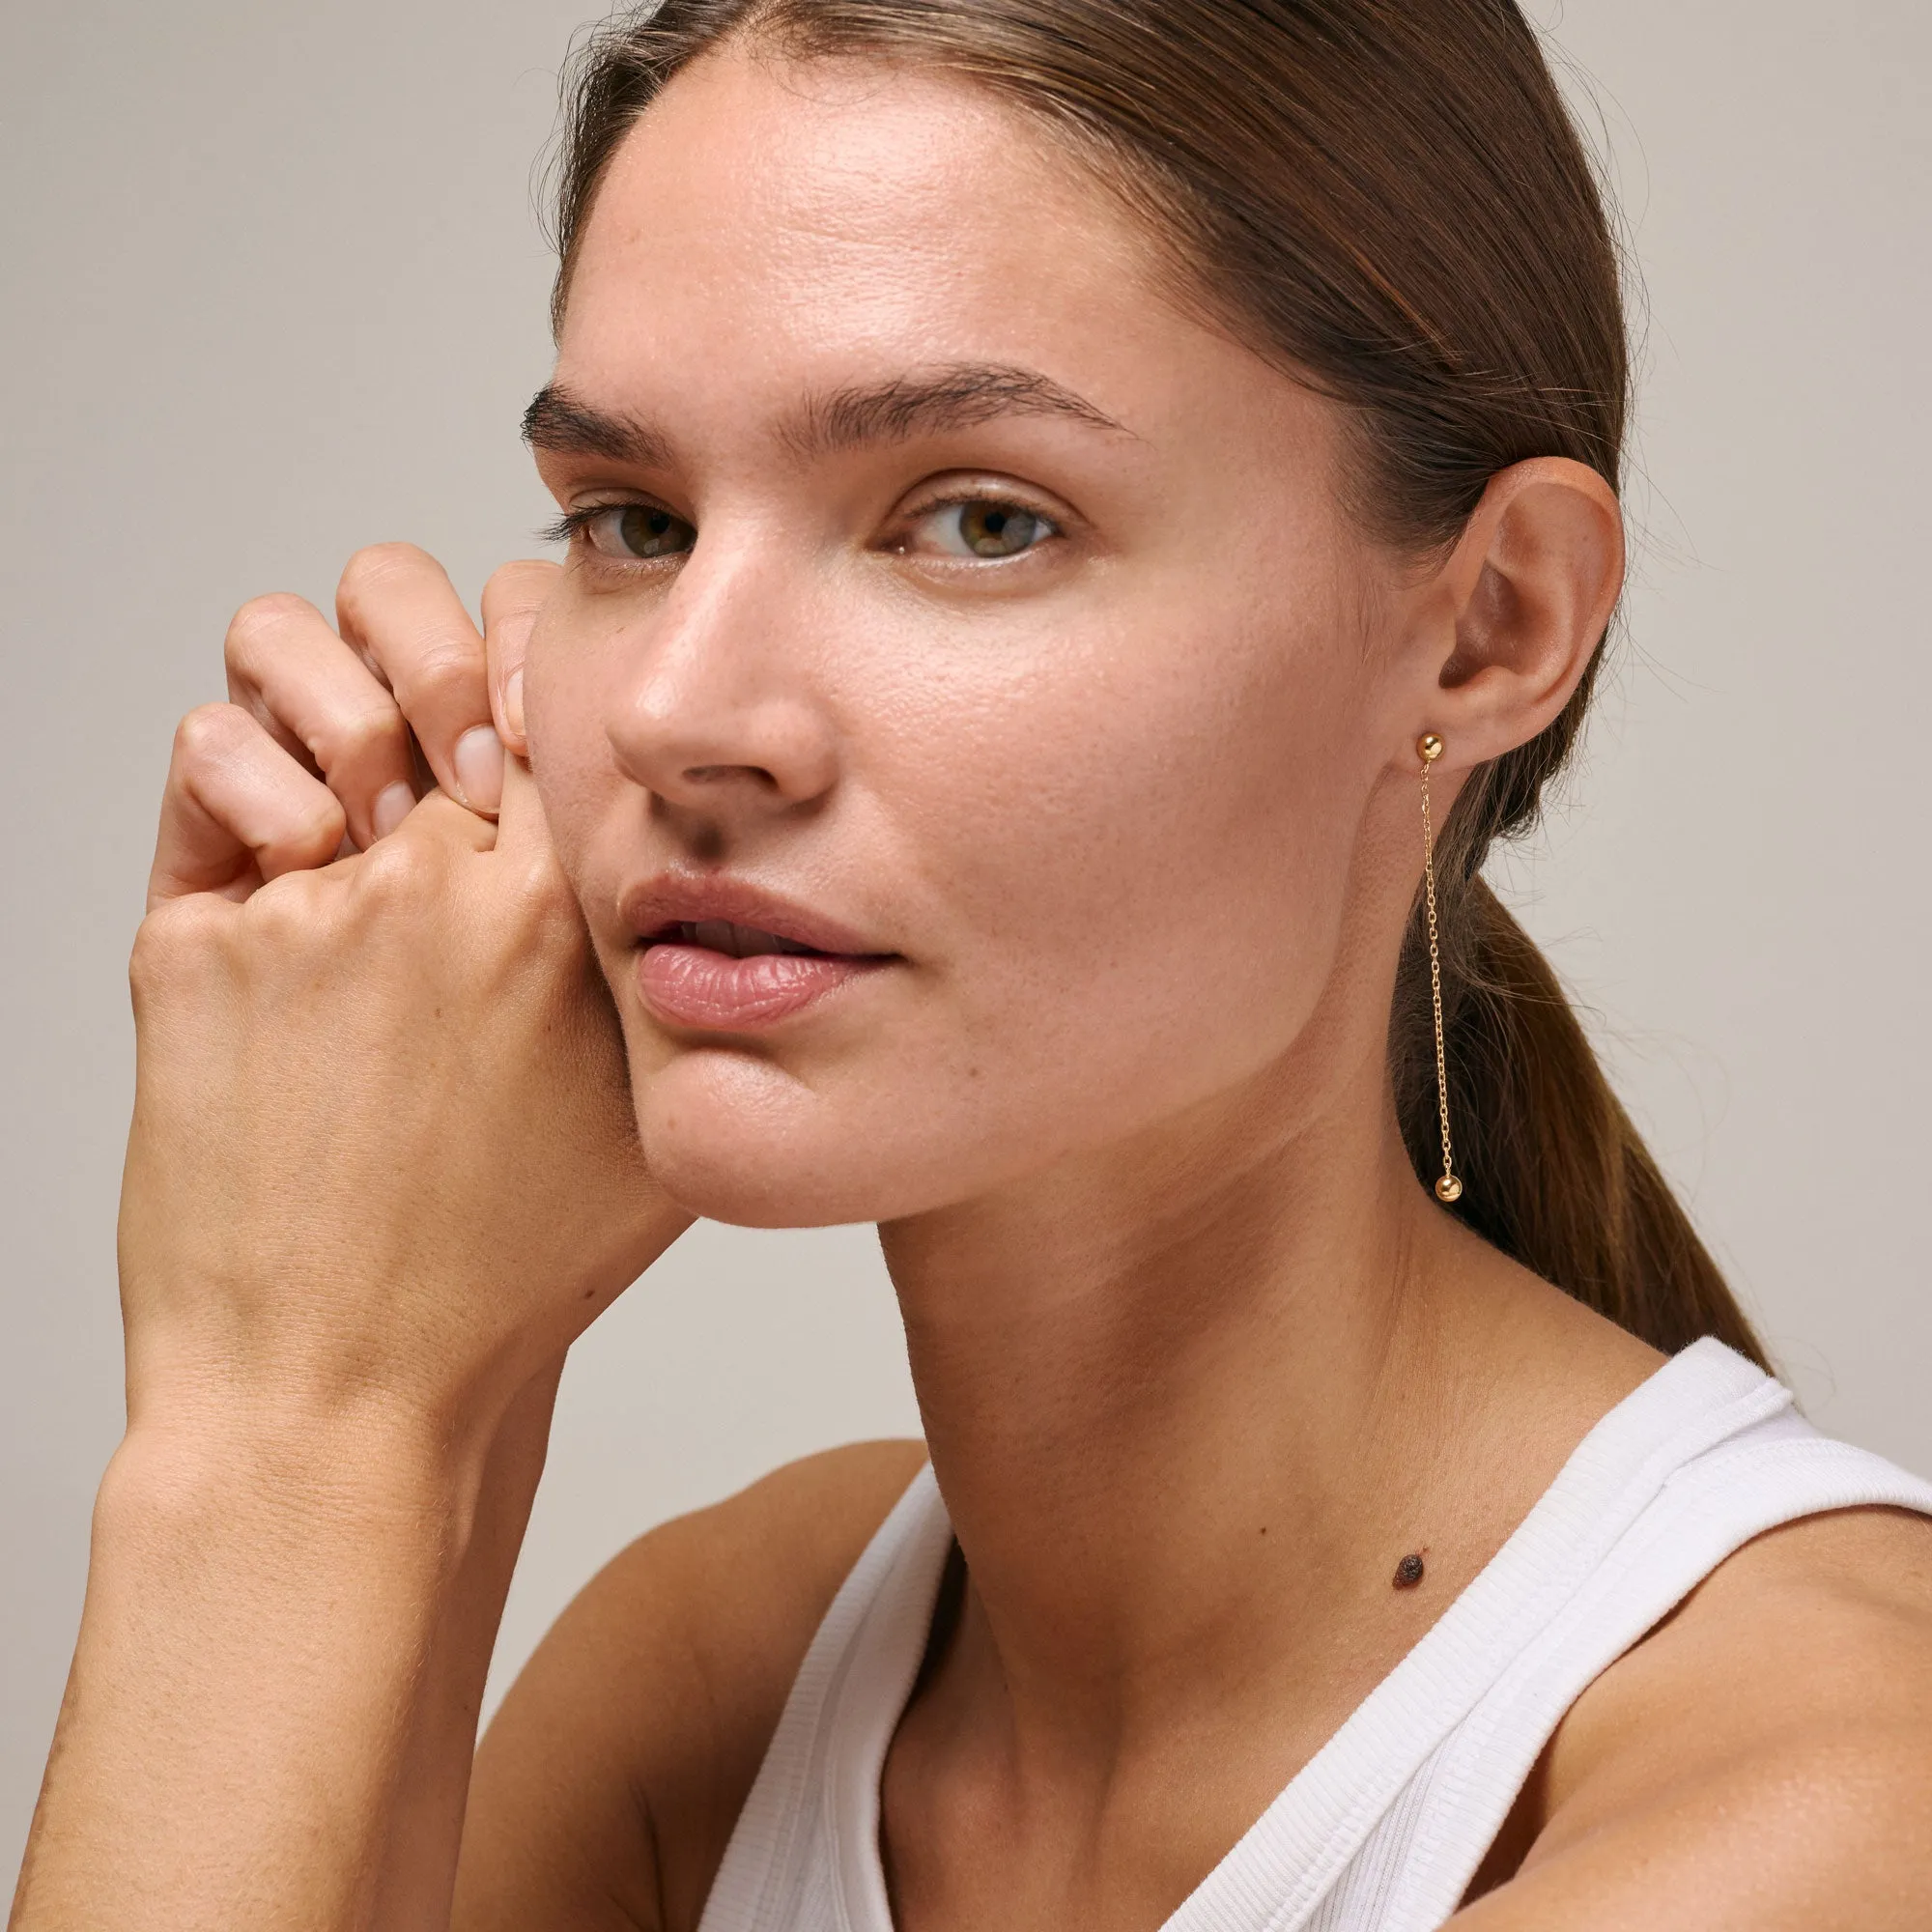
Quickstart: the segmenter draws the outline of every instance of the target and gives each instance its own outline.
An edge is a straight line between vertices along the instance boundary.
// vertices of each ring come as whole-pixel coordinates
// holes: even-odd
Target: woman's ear
[[[1453,554],[1423,591],[1414,711],[1402,756],[1422,731],[1437,731],[1447,743],[1444,770],[1467,770],[1532,739],[1562,712],[1604,637],[1623,586],[1627,552],[1621,507],[1613,488],[1595,470],[1569,459],[1544,458],[1521,463],[1494,477]]]

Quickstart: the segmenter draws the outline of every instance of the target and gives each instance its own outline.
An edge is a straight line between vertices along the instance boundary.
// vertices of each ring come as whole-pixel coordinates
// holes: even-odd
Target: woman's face
[[[1394,569],[1345,514],[1336,411],[1159,296],[1148,248],[1122,209],[1025,120],[967,83],[878,65],[793,65],[729,52],[680,73],[620,150],[582,240],[554,383],[531,414],[542,473],[578,526],[565,578],[530,643],[526,698],[534,770],[623,1019],[648,1158],[694,1210],[764,1225],[892,1219],[979,1196],[1236,1092],[1291,1054],[1327,987],[1361,872],[1364,809],[1394,755],[1375,622]]]

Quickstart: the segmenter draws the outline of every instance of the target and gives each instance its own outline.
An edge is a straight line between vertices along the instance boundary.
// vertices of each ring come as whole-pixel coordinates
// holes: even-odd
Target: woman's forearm
[[[166,1928],[420,1928],[445,1922],[484,1673],[540,1464],[555,1381],[552,1375],[522,1398],[485,1454],[465,1456],[412,1431],[332,1423],[311,1431],[133,1431],[112,1463],[97,1504],[90,1582],[72,1672],[12,1921],[15,1932],[77,1932],[108,1925]]]
[[[448,1923],[487,1673],[546,1456],[561,1363],[533,1382],[513,1404],[494,1438],[469,1536],[438,1627],[393,1807],[389,1845],[379,1889],[378,1925],[420,1932]]]

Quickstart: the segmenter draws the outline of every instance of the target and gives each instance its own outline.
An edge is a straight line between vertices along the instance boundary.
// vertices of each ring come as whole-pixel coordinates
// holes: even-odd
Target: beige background
[[[526,549],[544,507],[513,432],[519,409],[545,373],[547,259],[531,211],[531,164],[553,123],[554,72],[581,0],[197,0],[11,5],[0,19],[0,343],[6,840],[0,1414],[0,1868],[17,1859],[83,1588],[88,1504],[120,1417],[112,1227],[131,1067],[124,976],[174,718],[219,690],[219,638],[235,604],[270,587],[326,599],[342,558],[363,542],[404,535],[428,545],[472,596],[495,560]],[[1925,1212],[1932,1150],[1927,798],[1932,798],[1932,644],[1924,619],[1932,10],[1915,0],[1572,0],[1540,7],[1594,93],[1650,296],[1637,512],[1648,533],[1628,641],[1581,770],[1545,842],[1503,875],[1601,1024],[1626,1090],[1809,1405],[1826,1426],[1932,1473]],[[635,1532],[816,1444],[916,1426],[890,1295],[867,1230],[795,1236],[702,1229],[580,1348],[498,1660],[497,1688],[578,1583]]]

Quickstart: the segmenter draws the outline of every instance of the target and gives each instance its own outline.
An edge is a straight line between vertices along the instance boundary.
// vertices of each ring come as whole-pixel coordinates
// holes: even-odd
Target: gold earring
[[[1443,1204],[1452,1204],[1463,1198],[1463,1183],[1455,1174],[1448,1101],[1438,931],[1437,900],[1434,854],[1434,836],[1430,782],[1431,768],[1441,756],[1445,748],[1441,737],[1432,732],[1418,740],[1425,840],[1425,886],[1437,1095],[1443,1169],[1434,1190]]]

